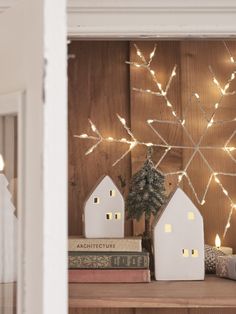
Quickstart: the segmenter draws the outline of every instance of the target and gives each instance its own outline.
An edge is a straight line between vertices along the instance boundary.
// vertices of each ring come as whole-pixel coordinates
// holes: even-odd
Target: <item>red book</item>
[[[104,269],[73,269],[69,271],[69,282],[72,283],[127,283],[150,282],[150,271],[146,269],[137,269],[133,270],[121,269],[123,270],[117,269],[108,269],[110,270]]]

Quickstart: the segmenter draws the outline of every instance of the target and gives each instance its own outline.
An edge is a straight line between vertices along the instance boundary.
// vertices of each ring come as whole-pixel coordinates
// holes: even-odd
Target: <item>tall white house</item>
[[[84,230],[86,238],[120,238],[124,237],[124,200],[119,190],[109,176],[105,176],[98,184],[85,203],[84,212]]]
[[[204,234],[203,219],[199,211],[192,202],[187,195],[183,192],[181,188],[177,188],[167,203],[162,207],[154,225],[153,234],[154,247],[155,269],[155,276],[156,280],[203,280],[205,275],[204,262]]]

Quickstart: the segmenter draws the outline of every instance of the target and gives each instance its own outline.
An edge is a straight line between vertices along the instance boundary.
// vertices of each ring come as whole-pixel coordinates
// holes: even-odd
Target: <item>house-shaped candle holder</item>
[[[203,219],[199,211],[185,193],[178,187],[165,206],[160,211],[154,225],[153,235],[155,266],[155,276],[156,280],[204,280],[204,236]]]
[[[85,203],[84,212],[84,232],[86,238],[120,238],[124,237],[124,200],[119,190],[109,176],[105,176],[98,184]]]

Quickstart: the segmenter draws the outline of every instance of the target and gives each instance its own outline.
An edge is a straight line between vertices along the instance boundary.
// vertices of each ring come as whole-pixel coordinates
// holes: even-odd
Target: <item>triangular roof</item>
[[[188,197],[184,191],[179,187],[177,187],[169,196],[166,203],[161,207],[158,213],[153,222],[153,228],[155,227],[162,216],[164,214],[165,210],[169,204],[175,193],[179,190],[181,190],[184,195],[186,195],[186,197]],[[198,211],[200,216],[202,216],[200,212],[193,202],[190,200]]]
[[[165,204],[162,205],[157,214],[153,222],[153,227],[157,224],[160,219],[166,208],[170,202],[173,196],[177,190],[179,188],[177,188],[172,192],[170,193],[167,200]]]
[[[104,175],[98,179],[95,185],[95,186],[90,193],[89,193],[84,202],[84,207],[85,209],[85,205],[91,196],[97,188],[107,176],[111,181],[113,184],[117,189],[121,196],[123,197],[122,194],[117,186],[109,175]]]

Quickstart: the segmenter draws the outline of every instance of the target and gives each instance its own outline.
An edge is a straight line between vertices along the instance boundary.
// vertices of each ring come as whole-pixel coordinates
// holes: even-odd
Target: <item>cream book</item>
[[[69,251],[82,251],[107,252],[105,251],[114,252],[141,252],[142,248],[141,237],[137,237],[115,238],[97,238],[97,239],[78,237],[69,237],[68,250]]]

